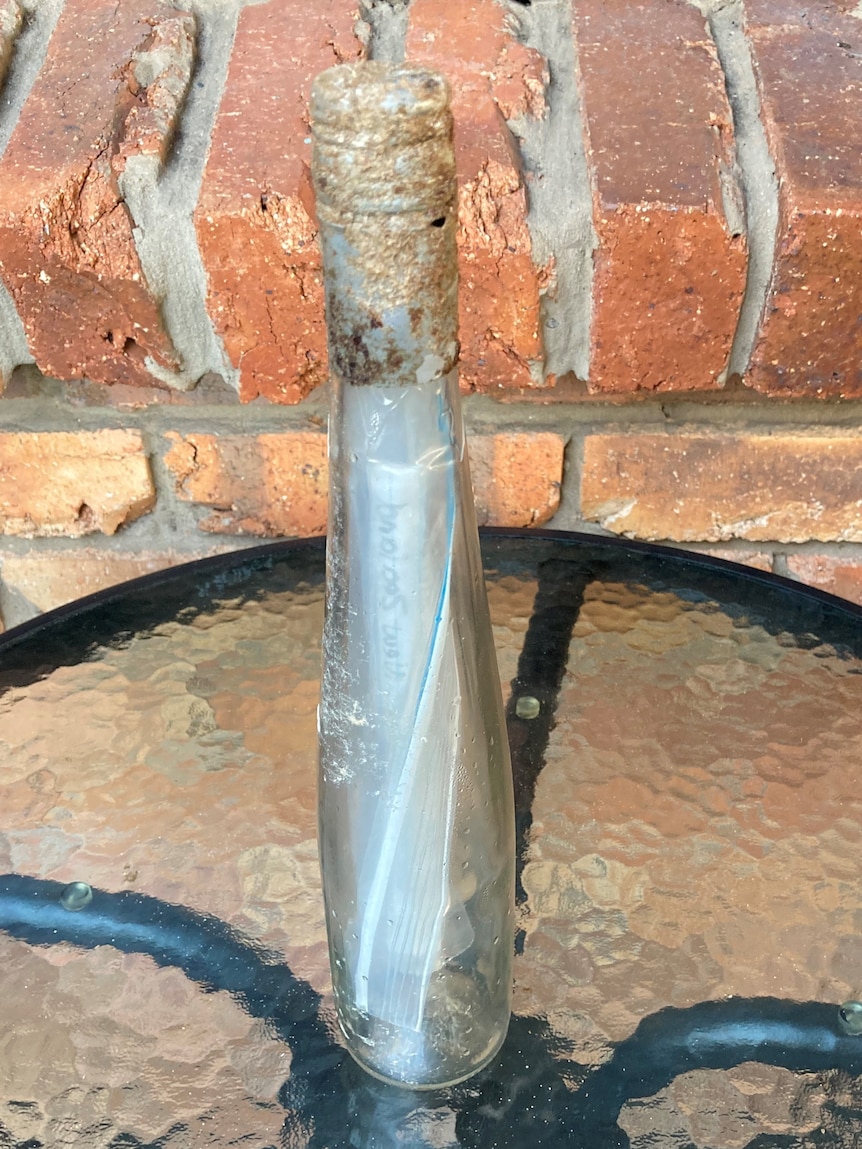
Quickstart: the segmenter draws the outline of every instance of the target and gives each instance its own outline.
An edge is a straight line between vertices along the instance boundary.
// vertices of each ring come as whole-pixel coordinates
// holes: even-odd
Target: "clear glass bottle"
[[[423,70],[366,63],[333,68],[318,78],[313,91],[314,178],[325,278],[332,393],[330,424],[330,509],[320,728],[319,823],[321,861],[335,1002],[349,1051],[366,1070],[383,1079],[419,1089],[452,1084],[473,1074],[495,1056],[505,1036],[510,1016],[514,889],[514,818],[511,768],[464,441],[457,376],[456,190],[448,89],[443,78]]]

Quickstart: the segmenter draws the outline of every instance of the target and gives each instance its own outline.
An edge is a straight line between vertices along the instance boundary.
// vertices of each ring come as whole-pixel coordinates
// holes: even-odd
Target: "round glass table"
[[[518,861],[514,1015],[504,1051],[482,1074],[449,1091],[414,1093],[378,1083],[357,1068],[339,1043],[332,1008],[316,849],[316,710],[325,553],[320,541],[275,545],[218,557],[118,587],[8,632],[0,648],[0,1146],[96,1149],[493,1147],[526,1146],[792,1149],[862,1145],[862,1010],[846,1004],[862,995],[862,611],[839,600],[752,570],[664,549],[576,535],[500,532],[483,536],[484,557],[513,753],[517,805]]]

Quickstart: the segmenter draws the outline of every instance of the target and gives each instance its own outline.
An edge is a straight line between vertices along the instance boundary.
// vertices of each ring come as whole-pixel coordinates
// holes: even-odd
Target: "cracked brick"
[[[199,529],[207,533],[269,537],[318,535],[326,531],[327,483],[326,436],[318,432],[289,432],[254,436],[238,434],[220,435],[167,433],[166,438],[171,445],[164,458],[180,498],[210,509],[211,513],[199,521]]]
[[[130,92],[136,99],[126,118],[123,134],[114,163],[115,172],[123,171],[127,158],[136,155],[155,155],[162,166],[167,159],[187,94],[195,62],[196,22],[193,16],[187,15],[148,21],[153,32],[133,54],[126,71],[126,79]]]
[[[862,541],[862,437],[854,434],[752,433],[699,433],[654,434],[632,430],[627,433],[590,434],[585,439],[581,485],[582,517],[615,533],[650,540],[725,542],[739,538],[755,542]]]
[[[277,4],[245,7],[241,13],[225,89],[214,131],[194,223],[208,282],[207,309],[233,364],[240,370],[240,397],[247,402],[261,396],[277,402],[296,403],[327,377],[322,275],[309,172],[311,148],[307,105],[313,76],[331,65],[361,57],[363,48],[355,33],[356,5],[344,0],[320,0],[312,6],[298,0],[282,0]]]
[[[105,430],[89,432],[0,433],[0,534],[30,538],[57,536],[78,537],[98,532],[110,535],[154,508],[156,495],[142,438],[138,432],[130,430]]]
[[[166,434],[169,447],[163,461],[173,477],[178,498],[209,510],[197,525],[205,533],[266,536],[301,536],[321,534],[326,530],[328,471],[326,435],[316,431],[296,431],[258,435],[238,434],[181,433],[173,431]],[[499,526],[534,526],[547,521],[559,506],[565,439],[552,432],[501,432],[471,435],[468,442],[479,522]]]
[[[744,238],[729,225],[723,210],[721,179],[730,175],[733,161],[731,116],[721,70],[701,15],[683,0],[587,0],[574,7],[573,28],[578,43],[587,153],[594,179],[594,225],[599,239],[595,259],[590,387],[593,392],[664,391],[720,388],[745,288],[746,251]]]
[[[479,524],[510,527],[525,527],[538,526],[548,521],[559,507],[563,475],[565,438],[557,433],[508,431],[491,434],[471,436],[469,442],[470,467]]]
[[[779,182],[779,225],[771,286],[746,383],[770,395],[862,398],[862,149],[862,21],[851,15],[854,5],[817,2],[807,5],[790,5],[771,0],[745,0],[748,30],[761,104],[761,114]]]
[[[135,73],[135,61],[159,43],[189,37],[189,18],[168,16],[155,0],[148,7],[135,0],[68,0],[50,41],[47,56],[0,163],[0,272],[22,318],[31,352],[42,372],[62,378],[88,378],[97,382],[152,385],[147,359],[170,371],[179,365],[163,323],[159,302],[147,284],[134,244],[134,222],[117,186],[125,155],[143,148],[166,152],[178,110],[165,106],[166,77],[153,74],[154,92]],[[188,73],[192,60],[181,52],[174,59],[175,71]],[[173,78],[173,85],[187,83],[187,75]]]
[[[484,391],[529,387],[542,383],[539,301],[549,277],[549,269],[535,267],[527,221],[526,191],[516,140],[506,121],[545,114],[544,93],[548,82],[543,59],[535,51],[517,43],[505,29],[505,11],[493,0],[466,0],[455,5],[448,0],[414,0],[409,9],[407,60],[442,71],[451,83],[459,193],[459,231],[461,378],[465,386]]]

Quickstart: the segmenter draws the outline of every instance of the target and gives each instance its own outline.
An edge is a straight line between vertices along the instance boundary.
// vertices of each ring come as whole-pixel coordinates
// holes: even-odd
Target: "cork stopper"
[[[423,69],[371,61],[331,68],[316,78],[312,92],[313,176],[324,268],[330,360],[333,371],[346,383],[421,383],[450,371],[457,359],[457,192],[448,85],[443,77]]]

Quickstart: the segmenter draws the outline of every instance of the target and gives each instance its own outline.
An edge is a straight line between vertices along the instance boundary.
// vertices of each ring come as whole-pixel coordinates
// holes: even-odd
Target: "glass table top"
[[[417,1094],[379,1083],[358,1070],[339,1043],[332,1007],[316,847],[316,729],[325,550],[319,542],[275,545],[196,563],[131,583],[11,631],[0,647],[0,1147],[101,1149],[482,1147],[567,1146],[594,1149],[788,1149],[862,1145],[862,1021],[842,1004],[862,996],[862,610],[795,584],[692,555],[581,535],[486,533],[483,548],[513,755],[518,815],[518,913],[513,1020],[503,1052],[482,1074],[451,1090]]]

